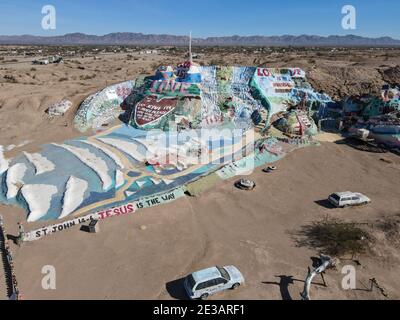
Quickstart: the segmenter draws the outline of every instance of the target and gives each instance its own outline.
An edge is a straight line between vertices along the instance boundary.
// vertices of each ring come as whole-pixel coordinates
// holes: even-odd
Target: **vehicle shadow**
[[[322,199],[324,200],[320,200],[314,201],[315,203],[327,209],[335,209],[335,206],[330,203],[327,199]]]
[[[189,300],[189,298],[184,288],[184,278],[180,278],[182,279],[175,280],[167,283],[166,285],[166,289],[169,295],[173,298],[179,300]]]

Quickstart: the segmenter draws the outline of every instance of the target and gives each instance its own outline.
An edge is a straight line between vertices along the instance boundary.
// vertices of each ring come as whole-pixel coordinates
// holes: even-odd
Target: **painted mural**
[[[304,93],[318,101],[328,100],[305,85],[305,73],[299,69],[265,69],[250,67],[197,66],[190,63],[185,63],[175,67],[160,67],[153,77],[141,78],[108,87],[90,96],[82,103],[75,117],[75,126],[83,132],[93,128],[97,133],[91,136],[45,145],[36,153],[23,153],[13,159],[1,160],[0,183],[0,202],[25,208],[28,222],[75,218],[93,212],[102,212],[109,208],[122,207],[128,203],[147,203],[142,200],[152,198],[165,202],[172,190],[184,190],[185,185],[213,173],[224,179],[240,174],[252,167],[276,161],[285,155],[281,142],[272,137],[254,136],[254,127],[261,124],[268,128],[272,115],[304,101]],[[123,115],[127,119],[123,122],[100,133],[97,129],[110,121],[119,119]],[[298,85],[298,79],[302,79],[302,86]]]

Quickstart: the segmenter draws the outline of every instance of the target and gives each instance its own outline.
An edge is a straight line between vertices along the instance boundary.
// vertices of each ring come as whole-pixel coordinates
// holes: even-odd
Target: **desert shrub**
[[[306,247],[317,249],[326,254],[334,256],[341,256],[347,254],[352,254],[352,255],[364,253],[368,250],[372,241],[372,236],[365,230],[359,227],[359,224],[345,222],[335,219],[329,219],[327,218],[321,221],[314,222],[308,225],[303,226],[301,230],[296,235],[300,237],[297,241],[299,246],[308,246]]]
[[[33,67],[29,70],[33,72],[36,71],[37,71],[37,69]]]
[[[68,78],[66,77],[61,77],[59,80],[59,82],[68,81]]]
[[[96,77],[96,74],[92,74],[94,75],[84,75],[82,76],[81,74],[80,79],[83,80],[88,80],[92,79]]]
[[[12,83],[17,83],[17,78],[16,80],[15,76],[11,75],[5,75],[4,78],[7,82]]]
[[[400,215],[397,215],[399,216],[388,218],[384,220],[378,221],[375,225],[378,229],[384,232],[387,239],[395,243],[396,243],[400,242]]]

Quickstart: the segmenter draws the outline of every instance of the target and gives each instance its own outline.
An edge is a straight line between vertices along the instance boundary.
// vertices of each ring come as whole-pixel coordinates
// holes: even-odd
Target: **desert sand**
[[[318,249],[299,246],[296,233],[303,226],[328,216],[361,223],[373,223],[377,220],[394,219],[400,215],[399,183],[400,179],[400,158],[393,154],[376,154],[363,152],[335,142],[341,137],[323,134],[320,138],[321,146],[296,150],[278,163],[278,171],[268,175],[258,169],[249,177],[257,183],[256,190],[249,192],[241,191],[233,187],[234,179],[223,182],[196,198],[185,197],[169,204],[140,211],[136,214],[108,219],[100,223],[100,233],[93,235],[81,232],[78,227],[17,247],[12,247],[20,290],[25,299],[177,299],[184,298],[179,279],[196,270],[215,265],[236,265],[245,276],[246,284],[238,290],[215,295],[214,299],[299,299],[311,259],[318,254]],[[100,55],[101,60],[90,57],[68,59],[61,65],[33,66],[28,58],[16,56],[17,62],[0,62],[0,146],[25,144],[5,153],[9,158],[23,151],[34,152],[44,143],[59,142],[83,135],[73,128],[73,116],[80,102],[90,94],[108,85],[136,77],[140,74],[151,74],[157,65],[179,62],[182,58],[167,53],[130,58],[124,53]],[[385,70],[395,70],[400,63],[400,58],[391,51],[374,53],[367,52],[370,57],[355,61],[357,57],[368,57],[365,53],[355,51],[352,56],[327,56],[302,57],[297,53],[279,53],[273,56],[229,52],[224,55],[211,52],[205,55],[201,63],[210,63],[219,58],[229,64],[283,66],[300,66],[309,74],[310,82],[317,88],[338,96],[353,93],[376,92],[385,81]],[[337,269],[328,271],[325,277],[328,287],[317,285],[312,287],[311,295],[313,299],[384,299],[378,291],[367,292],[369,278],[376,278],[393,299],[400,299],[398,267],[400,260],[400,244],[381,231],[373,229],[376,240],[371,251],[357,258],[361,265],[357,266],[357,290],[345,291],[341,289],[341,266],[355,262],[342,259]],[[369,206],[339,210],[327,208],[319,203],[334,191],[354,190],[366,194],[373,200]],[[36,229],[38,223],[26,224],[23,209],[0,205],[0,212],[4,218],[8,233],[17,235],[17,221],[23,221],[26,230]],[[71,100],[75,106],[64,117],[50,119],[44,111],[52,104],[64,98]],[[41,284],[43,276],[41,268],[46,265],[54,265],[57,273],[57,290],[43,290]],[[7,298],[3,272],[0,267],[0,299]],[[4,79],[4,75],[12,75],[16,82]],[[315,278],[314,283],[321,283],[321,278]]]

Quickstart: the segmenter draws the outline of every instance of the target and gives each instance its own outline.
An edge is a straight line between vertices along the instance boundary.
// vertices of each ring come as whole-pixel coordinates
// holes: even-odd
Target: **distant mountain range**
[[[390,37],[370,38],[352,35],[340,36],[330,36],[302,35],[298,36],[286,35],[280,36],[233,36],[219,37],[197,38],[193,38],[193,45],[208,46],[388,46],[400,46],[400,41]],[[187,45],[189,41],[189,37],[163,34],[153,34],[131,33],[126,32],[124,33],[112,33],[100,36],[80,33],[72,33],[59,36],[54,36],[48,37],[27,35],[13,36],[0,36],[0,44],[29,45],[169,45],[180,46]]]

